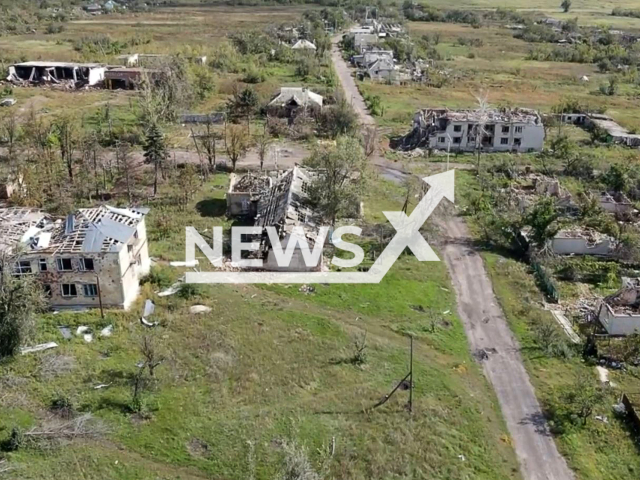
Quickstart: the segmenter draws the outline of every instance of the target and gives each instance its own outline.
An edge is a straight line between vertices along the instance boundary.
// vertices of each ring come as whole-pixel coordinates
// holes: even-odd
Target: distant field
[[[391,126],[408,126],[413,113],[419,108],[442,106],[454,108],[471,108],[476,104],[473,94],[482,90],[487,92],[491,104],[495,106],[508,105],[535,108],[547,113],[564,98],[574,97],[594,107],[605,107],[608,113],[630,128],[640,128],[640,91],[637,87],[631,90],[628,95],[604,96],[599,91],[599,86],[607,81],[608,76],[598,73],[596,66],[591,64],[529,61],[525,58],[531,47],[527,42],[514,38],[510,30],[495,26],[476,28],[464,25],[444,23],[410,22],[408,28],[413,38],[419,38],[424,34],[440,34],[440,43],[435,47],[444,58],[438,65],[450,73],[452,80],[440,89],[417,85],[398,86],[361,82],[361,89],[368,94],[381,96],[386,112],[379,122]],[[481,47],[459,46],[458,38],[479,39],[484,43]],[[583,83],[578,80],[586,75],[590,82]]]

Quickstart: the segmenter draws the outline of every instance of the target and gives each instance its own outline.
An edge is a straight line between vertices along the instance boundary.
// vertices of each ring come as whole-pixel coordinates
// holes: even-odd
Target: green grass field
[[[26,429],[42,424],[51,414],[48,407],[55,396],[68,397],[79,412],[91,412],[109,428],[105,436],[46,447],[26,447],[6,456],[14,469],[9,478],[33,479],[80,478],[150,479],[155,478],[275,479],[285,462],[284,441],[303,448],[314,469],[333,479],[403,478],[496,479],[520,478],[513,451],[491,389],[469,353],[463,329],[455,313],[455,298],[443,263],[421,263],[407,255],[400,260],[380,285],[317,285],[315,294],[300,293],[297,286],[206,286],[194,298],[154,297],[152,285],[145,285],[140,300],[129,313],[110,311],[102,321],[98,312],[50,315],[40,318],[36,342],[56,340],[61,347],[46,353],[24,356],[0,367],[0,443],[16,425]],[[197,195],[184,211],[153,209],[149,219],[152,256],[161,259],[182,259],[182,225],[188,223],[201,229],[226,222],[219,214],[227,177],[220,174]],[[140,359],[137,340],[146,331],[137,321],[143,298],[156,300],[159,325],[153,332],[165,361],[157,370],[157,383],[144,397],[152,418],[142,419],[125,411],[131,400],[131,378]],[[402,391],[380,409],[365,413],[407,373],[409,334],[415,335],[415,403],[413,416],[404,411],[408,393]],[[57,329],[62,323],[70,326],[89,325],[96,331],[113,323],[115,335],[87,344],[79,337],[64,342]],[[387,184],[379,180],[366,203],[372,211],[389,207],[399,210],[402,198]],[[367,362],[362,366],[352,365],[353,340],[367,333]],[[182,217],[158,238],[156,216]],[[63,356],[73,365],[70,370],[51,372],[45,366]],[[189,305],[205,304],[213,308],[210,314],[190,315]],[[110,383],[109,389],[93,390],[98,383]],[[374,199],[384,192],[387,196],[381,203]],[[178,278],[179,272],[169,271],[170,278]]]

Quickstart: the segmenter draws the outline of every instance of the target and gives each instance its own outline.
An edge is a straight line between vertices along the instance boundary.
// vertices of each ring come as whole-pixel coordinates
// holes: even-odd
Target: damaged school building
[[[405,151],[420,148],[432,150],[445,150],[457,152],[474,152],[479,150],[485,152],[540,152],[543,148],[545,132],[541,117],[537,111],[523,108],[478,110],[450,110],[446,108],[424,109],[417,112],[414,117],[412,130],[406,135],[394,140],[391,145],[393,148]]]
[[[139,291],[140,279],[150,271],[150,265],[145,220],[148,208],[116,208],[106,205],[93,208],[80,209],[62,219],[54,219],[41,210],[16,207],[0,208],[0,250],[9,256],[14,264],[14,275],[36,275],[48,297],[49,304],[52,309],[72,309],[104,307],[126,309],[135,301]]]
[[[254,225],[262,229],[262,234],[253,239],[261,245],[258,250],[252,253],[252,258],[263,259],[263,270],[274,271],[318,271],[322,269],[323,261],[321,256],[317,265],[307,268],[299,248],[295,250],[289,267],[278,267],[265,227],[275,227],[281,242],[282,248],[286,249],[289,242],[296,238],[295,226],[301,228],[311,251],[318,239],[319,228],[323,225],[320,217],[309,203],[309,188],[317,171],[296,166],[275,177],[267,175],[261,176],[250,174],[239,177],[232,176],[231,183],[226,196],[228,215],[233,216],[240,216],[253,220]]]

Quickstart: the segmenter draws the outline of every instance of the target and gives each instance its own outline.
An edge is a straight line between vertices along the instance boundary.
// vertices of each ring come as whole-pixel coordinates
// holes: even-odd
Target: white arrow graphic
[[[303,283],[379,283],[405,249],[409,247],[419,261],[440,261],[419,230],[444,197],[454,203],[455,170],[450,170],[442,173],[422,178],[431,187],[409,217],[402,212],[383,212],[397,232],[380,256],[367,272],[187,272],[185,276],[185,283],[284,283],[288,284]]]

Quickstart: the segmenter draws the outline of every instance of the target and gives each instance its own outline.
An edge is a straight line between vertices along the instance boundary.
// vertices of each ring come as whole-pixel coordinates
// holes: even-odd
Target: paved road
[[[509,431],[513,439],[516,453],[524,480],[570,480],[574,478],[564,459],[559,453],[551,435],[520,355],[518,342],[513,336],[498,304],[482,259],[471,246],[471,238],[461,217],[453,216],[444,221],[445,244],[443,254],[456,291],[459,315],[462,320],[471,350],[479,358],[483,358],[482,352],[488,352],[486,358],[482,360],[484,372],[493,386]],[[363,100],[338,49],[337,38],[333,38],[332,57],[336,71],[348,98],[353,98],[353,105],[363,124],[372,125],[374,121],[367,111]],[[389,178],[396,181],[401,180],[406,173],[395,170],[383,158],[375,157],[372,162]]]
[[[489,357],[482,361],[484,371],[494,388],[504,417],[513,440],[522,475],[525,480],[568,480],[574,478],[564,459],[559,453],[552,438],[519,353],[520,347],[510,330],[495,296],[482,259],[470,245],[472,240],[462,219],[456,216],[448,219],[444,224],[446,239],[444,247],[444,259],[448,267],[457,296],[459,315],[463,322],[471,349],[478,359],[484,350]]]

